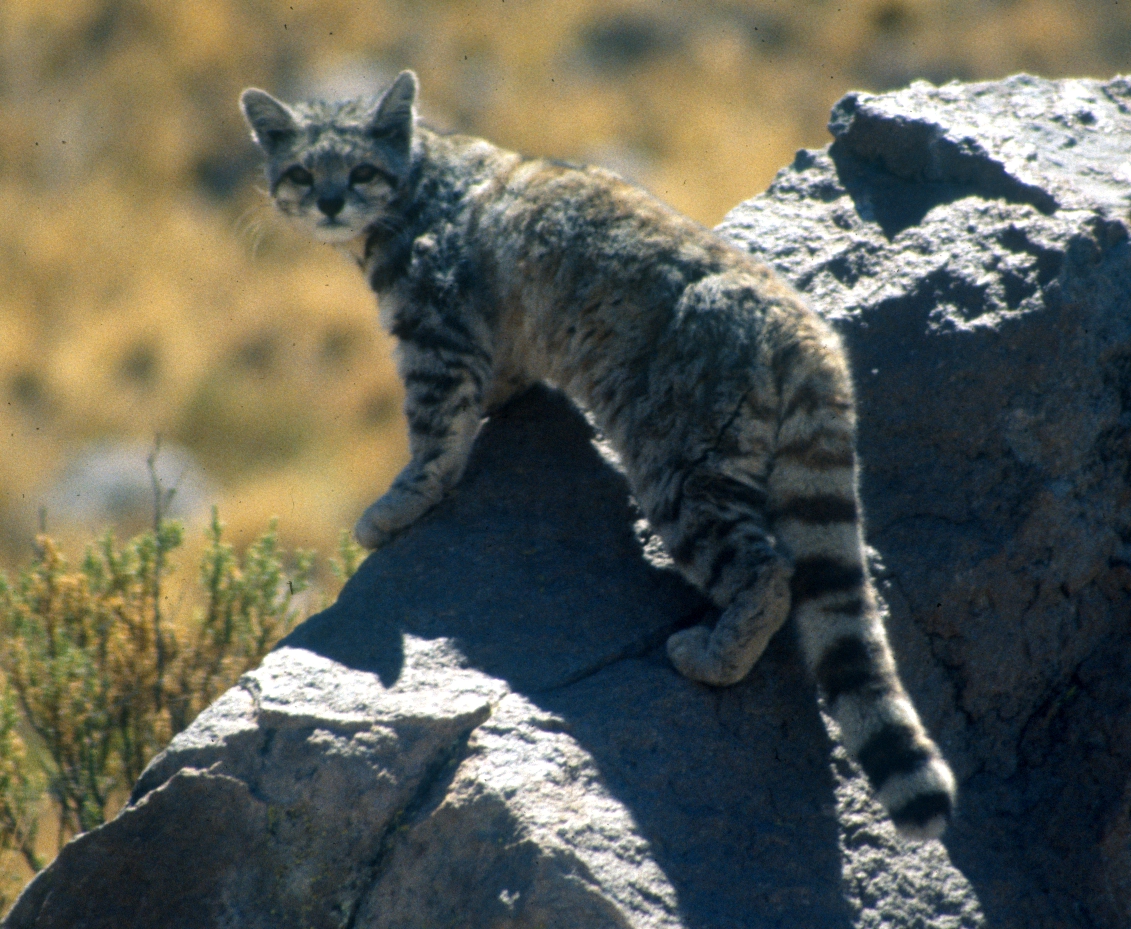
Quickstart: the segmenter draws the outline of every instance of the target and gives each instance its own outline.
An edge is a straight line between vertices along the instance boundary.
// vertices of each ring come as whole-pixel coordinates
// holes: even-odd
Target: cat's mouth
[[[314,237],[321,241],[335,244],[345,242],[356,237],[359,233],[352,225],[331,216],[320,220],[314,225],[313,232]]]

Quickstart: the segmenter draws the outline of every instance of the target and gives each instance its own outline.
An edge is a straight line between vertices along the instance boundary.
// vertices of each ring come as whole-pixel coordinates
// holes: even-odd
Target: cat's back
[[[629,286],[645,298],[671,298],[688,285],[712,274],[748,278],[754,286],[777,297],[793,294],[766,266],[703,226],[673,209],[645,190],[600,167],[574,165],[550,159],[524,157],[474,136],[427,134],[430,159],[462,205],[463,230],[498,283],[523,288],[552,285],[558,291],[583,290],[596,284]]]
[[[572,261],[574,273],[583,276],[597,275],[605,279],[618,276],[646,277],[648,269],[663,266],[697,276],[718,271],[741,261],[741,255],[699,224],[668,207],[642,189],[601,168],[575,166],[545,159],[525,159],[511,166],[502,182],[488,193],[492,231],[507,248],[507,260],[530,273],[554,273],[562,270],[562,260]]]

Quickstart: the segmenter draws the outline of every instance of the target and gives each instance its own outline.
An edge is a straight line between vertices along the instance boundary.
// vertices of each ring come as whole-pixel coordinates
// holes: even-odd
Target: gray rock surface
[[[716,691],[679,677],[664,658],[663,643],[670,631],[701,618],[706,605],[672,573],[647,559],[623,479],[600,454],[582,417],[557,395],[538,389],[488,422],[460,490],[411,531],[366,561],[332,608],[306,622],[151,764],[134,791],[134,804],[114,821],[78,839],[20,898],[6,926],[477,927],[738,927],[977,926],[978,904],[941,845],[902,845],[849,762],[830,740],[789,636],[779,637],[748,682]]]
[[[733,210],[720,229],[781,270],[844,335],[857,381],[869,542],[878,550],[897,652],[909,690],[963,781],[960,820],[945,841],[953,859],[972,882],[992,922],[1013,926],[1125,926],[1131,924],[1129,809],[1131,795],[1131,676],[1128,617],[1131,610],[1131,260],[1127,231],[1131,189],[1131,79],[1051,81],[1019,76],[990,85],[914,86],[886,95],[851,94],[836,105],[829,125],[836,140],[826,152],[801,152],[764,195]]]
[[[786,625],[745,683],[718,691],[679,678],[662,655],[667,633],[702,618],[707,606],[668,570],[632,509],[623,479],[599,452],[582,419],[555,394],[535,390],[489,421],[462,487],[415,528],[367,561],[333,607],[304,624],[149,766],[121,817],[75,840],[24,892],[4,926],[697,927],[1124,927],[1131,918],[1131,467],[1131,253],[1127,238],[1131,83],[1016,79],[988,85],[915,86],[895,94],[847,96],[833,112],[834,145],[800,155],[765,194],[733,211],[721,229],[783,271],[844,334],[857,374],[868,530],[904,679],[963,782],[959,819],[941,844],[901,845],[856,770],[830,738]]]

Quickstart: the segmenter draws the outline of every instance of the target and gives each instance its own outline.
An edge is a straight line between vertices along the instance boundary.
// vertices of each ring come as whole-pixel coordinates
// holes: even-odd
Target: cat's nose
[[[332,219],[344,208],[344,198],[339,195],[334,197],[322,197],[317,200],[317,206],[326,216]]]

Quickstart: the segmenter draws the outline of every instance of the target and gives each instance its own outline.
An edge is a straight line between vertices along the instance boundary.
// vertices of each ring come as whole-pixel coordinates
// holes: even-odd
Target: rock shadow
[[[367,560],[332,607],[296,628],[281,645],[305,648],[394,685],[404,668],[404,636],[448,640],[470,667],[507,682],[511,689],[563,720],[567,732],[594,758],[610,790],[632,815],[654,858],[678,893],[683,924],[700,929],[798,925],[844,929],[857,923],[843,889],[835,785],[828,761],[832,748],[787,623],[746,683],[718,690],[684,680],[668,664],[662,645],[672,630],[704,619],[710,605],[674,573],[645,559],[626,482],[596,448],[587,422],[562,396],[536,387],[487,422],[460,489],[410,531]]]

